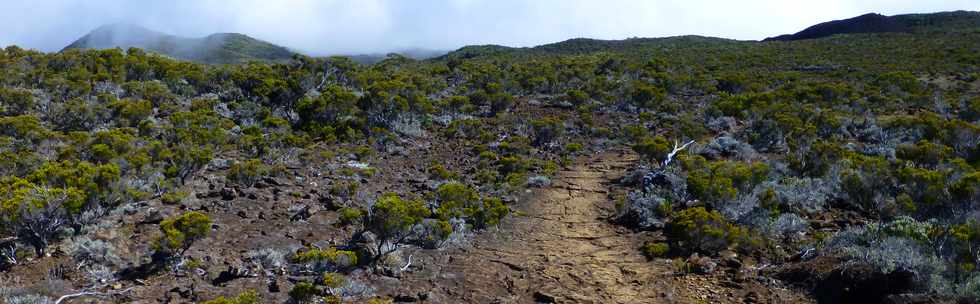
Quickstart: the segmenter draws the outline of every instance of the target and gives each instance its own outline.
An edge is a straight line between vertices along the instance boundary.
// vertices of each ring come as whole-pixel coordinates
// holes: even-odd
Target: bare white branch
[[[673,149],[672,150],[667,156],[665,160],[661,163],[661,169],[665,169],[672,161],[676,155],[676,154],[685,149],[690,145],[694,143],[696,141],[692,140],[680,146],[678,146],[678,142],[675,140]]]
[[[408,258],[408,260],[406,264],[401,269],[400,267],[400,271],[404,271],[408,269],[411,266],[412,262],[412,258],[413,254],[410,254]]]
[[[55,304],[60,304],[67,300],[74,298],[80,297],[91,296],[104,297],[108,297],[114,295],[122,294],[131,291],[132,287],[121,291],[115,292],[108,292],[104,293],[102,292],[88,291],[84,291],[72,294],[64,295],[58,298],[55,302]]]

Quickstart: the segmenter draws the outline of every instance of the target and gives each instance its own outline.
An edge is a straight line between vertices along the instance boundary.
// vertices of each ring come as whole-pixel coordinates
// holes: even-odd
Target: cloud
[[[514,46],[531,46],[578,37],[617,39],[632,37],[655,37],[692,34],[739,39],[759,39],[779,34],[795,32],[815,23],[873,12],[892,14],[954,10],[980,10],[980,2],[973,0],[821,0],[741,0],[523,0],[350,0],[168,0],[129,1],[125,0],[35,0],[5,3],[0,15],[0,45],[14,44],[46,51],[56,51],[94,28],[111,23],[132,23],[175,35],[198,37],[217,32],[239,32],[314,55],[383,52],[409,48],[452,49],[471,44],[498,44]]]

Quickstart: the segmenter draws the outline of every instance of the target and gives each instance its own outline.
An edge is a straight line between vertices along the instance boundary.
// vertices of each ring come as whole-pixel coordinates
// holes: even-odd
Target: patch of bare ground
[[[615,209],[615,203],[609,194],[616,180],[628,166],[634,165],[636,157],[623,150],[596,154],[582,159],[575,165],[560,172],[550,187],[538,189],[514,206],[516,216],[509,217],[497,230],[481,233],[470,244],[438,251],[415,251],[415,265],[397,279],[387,277],[374,282],[380,293],[395,296],[396,300],[416,300],[434,303],[773,303],[811,303],[801,292],[783,288],[778,283],[747,272],[758,272],[744,268],[720,270],[710,275],[678,275],[670,260],[648,261],[638,250],[644,240],[654,237],[647,233],[636,233],[607,221]]]

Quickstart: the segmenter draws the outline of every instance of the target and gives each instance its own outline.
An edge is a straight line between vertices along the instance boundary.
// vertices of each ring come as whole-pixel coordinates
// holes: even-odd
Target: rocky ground
[[[735,266],[723,263],[709,274],[682,274],[676,261],[668,259],[647,260],[638,249],[645,241],[663,239],[659,232],[635,232],[609,221],[615,210],[615,194],[622,192],[617,182],[629,166],[636,166],[636,156],[627,150],[621,148],[584,156],[558,173],[551,185],[526,191],[512,207],[514,212],[499,227],[476,233],[436,250],[407,247],[398,254],[404,266],[384,275],[363,268],[349,274],[349,279],[363,284],[361,293],[391,298],[398,302],[459,303],[811,303],[801,291],[790,289],[759,275],[764,267],[736,257]],[[242,257],[259,248],[279,248],[315,244],[339,244],[353,232],[335,228],[336,214],[325,210],[330,206],[317,200],[313,185],[320,180],[311,176],[303,185],[274,179],[259,182],[257,188],[245,189],[221,188],[210,185],[205,175],[196,182],[200,198],[184,205],[140,208],[140,212],[121,210],[107,218],[102,238],[112,241],[129,254],[120,258],[136,266],[160,215],[182,209],[206,210],[216,218],[213,235],[192,248],[187,255],[204,266],[168,275],[122,281],[111,288],[122,292],[115,301],[145,303],[182,303],[202,301],[221,295],[232,295],[248,289],[259,291],[266,301],[288,301],[287,290],[299,279],[287,276],[267,277],[249,267]],[[5,275],[7,279],[54,282],[51,273],[71,265],[71,258],[57,254],[52,258],[38,260]],[[411,158],[400,158],[389,163],[412,167]],[[315,207],[307,214],[297,215],[295,205]],[[80,278],[65,277],[64,283]],[[420,164],[427,160],[415,159]]]
[[[659,236],[643,233],[638,234],[608,222],[615,209],[611,194],[617,191],[615,182],[628,166],[634,165],[636,157],[620,149],[584,157],[573,166],[560,172],[551,187],[534,190],[515,207],[517,215],[509,218],[496,230],[483,233],[475,237],[470,244],[438,251],[418,251],[414,265],[397,279],[383,278],[375,280],[382,293],[391,293],[398,300],[438,303],[792,303],[810,303],[801,292],[789,289],[756,276],[760,267],[724,268],[707,275],[679,275],[671,260],[660,259],[650,261],[637,250],[644,240]]]

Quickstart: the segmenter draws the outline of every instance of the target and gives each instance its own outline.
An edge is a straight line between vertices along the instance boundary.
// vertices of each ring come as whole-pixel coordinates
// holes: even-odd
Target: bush
[[[809,226],[809,222],[797,215],[792,213],[787,213],[779,214],[778,217],[773,217],[772,213],[768,210],[763,209],[761,210],[757,209],[738,222],[751,227],[754,231],[773,240],[798,240],[798,234],[805,232]]]
[[[71,240],[65,246],[68,252],[79,265],[85,265],[92,264],[112,266],[120,264],[122,260],[115,252],[115,248],[108,242],[101,240],[93,240],[87,237],[82,236]]]
[[[210,233],[212,220],[205,214],[195,211],[190,211],[174,217],[165,219],[158,225],[163,234],[158,240],[156,244],[158,250],[165,252],[171,255],[176,254],[183,255],[184,252],[189,249],[194,242],[198,240],[207,237]]]
[[[634,105],[641,108],[657,110],[663,105],[667,95],[665,89],[661,87],[652,85],[641,81],[634,81],[632,85],[632,89],[630,93],[630,99]]]
[[[292,260],[298,263],[308,263],[314,265],[314,269],[318,271],[331,270],[346,270],[358,265],[358,260],[356,252],[345,250],[339,250],[335,248],[321,249],[311,248],[303,252],[297,253]]]
[[[348,118],[355,115],[359,112],[357,105],[357,96],[352,92],[334,83],[321,90],[320,95],[314,98],[303,98],[298,102],[296,107],[301,119],[301,128],[320,138],[348,138],[343,130],[353,127],[358,128],[357,123],[354,123]]]
[[[365,219],[365,229],[374,233],[377,237],[375,262],[394,251],[398,245],[403,243],[414,234],[412,227],[419,223],[426,217],[430,215],[429,211],[420,200],[405,200],[394,193],[386,193],[374,203],[368,215]]]
[[[565,145],[565,152],[568,153],[572,154],[577,153],[583,150],[584,146],[580,143],[570,143]]]
[[[227,174],[228,179],[243,185],[251,187],[261,178],[269,174],[270,174],[270,168],[258,159],[251,159],[244,162],[237,162],[231,165]]]
[[[688,172],[687,181],[687,191],[695,198],[714,204],[735,199],[740,191],[746,191],[765,180],[769,171],[769,166],[761,162],[747,163],[726,161],[706,162],[700,155],[685,159],[682,163],[684,167]]]
[[[459,182],[449,182],[441,185],[436,189],[436,196],[439,202],[439,206],[436,211],[436,215],[441,219],[446,220],[453,217],[461,217],[465,215],[469,215],[474,208],[476,208],[480,198],[478,192],[471,187]]]
[[[430,179],[443,180],[458,179],[458,176],[445,168],[442,164],[433,164],[428,170],[429,175]]]
[[[533,144],[536,146],[542,146],[550,143],[564,134],[564,126],[560,119],[556,117],[547,117],[545,118],[537,119],[532,121],[531,124],[534,134],[534,139]]]
[[[654,194],[644,193],[640,191],[629,192],[620,206],[616,217],[616,221],[629,227],[644,230],[664,228],[666,217],[670,215],[672,206],[665,199]]]
[[[896,147],[896,156],[901,159],[910,160],[920,164],[931,165],[935,165],[953,153],[953,149],[944,145],[938,144],[934,144],[928,141],[923,140],[913,145],[906,143],[901,144]]]
[[[254,250],[250,251],[245,254],[245,259],[253,263],[257,263],[265,269],[279,269],[285,265],[286,265],[285,253],[279,250],[270,248],[266,248],[259,250]]]
[[[70,216],[77,215],[84,203],[83,192],[75,188],[62,189],[42,187],[16,177],[0,179],[0,231],[8,230],[14,233],[21,241],[33,246],[38,256],[43,256],[50,241],[56,239],[58,232],[68,224]]]
[[[311,300],[320,295],[320,291],[312,283],[306,282],[299,282],[290,290],[288,294],[292,300],[298,303],[305,303]]]
[[[441,247],[453,232],[453,225],[449,222],[457,219],[446,220],[432,219],[426,218],[412,228],[415,233],[411,242],[423,248],[430,249],[435,249]]]
[[[919,242],[899,236],[895,236],[882,233],[882,224],[873,224],[866,227],[852,227],[837,233],[823,244],[821,250],[823,254],[842,258],[846,260],[864,263],[872,266],[881,273],[887,274],[900,270],[914,273],[919,283],[918,290],[923,291],[928,291],[930,287],[930,280],[939,279],[945,268],[940,259],[924,248]]]
[[[354,208],[344,207],[339,210],[339,220],[342,225],[351,225],[360,222],[363,217],[363,213],[360,209]]]
[[[980,299],[980,273],[975,273],[964,281],[957,290],[957,295],[963,298],[968,299]]]
[[[669,223],[667,230],[670,240],[677,248],[692,252],[698,252],[704,254],[713,254],[725,249],[736,246],[749,247],[755,245],[749,235],[747,230],[725,220],[721,214],[716,211],[708,211],[701,207],[694,207],[676,212]]]
[[[161,202],[168,205],[173,205],[182,203],[189,195],[189,193],[185,191],[171,191],[161,195]]]
[[[508,156],[500,159],[499,164],[500,166],[498,170],[501,175],[508,175],[514,173],[522,173],[526,171],[529,166],[525,160],[518,156]]]
[[[332,184],[329,191],[331,195],[348,198],[354,195],[360,187],[360,183],[357,181],[337,181]]]
[[[649,242],[644,244],[641,250],[643,254],[649,258],[661,258],[666,256],[670,250],[670,246],[666,243],[658,242]]]
[[[212,300],[203,302],[202,304],[257,304],[262,303],[258,295],[254,290],[248,290],[243,292],[236,297],[230,299],[222,296]]]
[[[632,147],[634,151],[635,151],[649,161],[657,164],[661,163],[672,150],[672,144],[664,137],[659,135],[654,137],[645,137]]]
[[[731,157],[740,160],[748,160],[754,158],[757,154],[751,145],[742,142],[730,136],[721,136],[716,138],[700,149],[699,154],[705,156],[707,159],[714,160]]]
[[[526,183],[527,186],[532,187],[541,188],[545,187],[550,186],[552,182],[550,178],[546,176],[536,175],[538,176],[535,176],[529,177]]]
[[[498,198],[484,198],[480,206],[468,212],[468,217],[476,228],[485,228],[498,225],[504,216],[505,217],[511,210]]]
[[[12,116],[21,115],[27,113],[33,109],[35,105],[35,101],[31,91],[23,89],[0,88],[0,112],[5,116]]]
[[[566,92],[564,99],[576,106],[580,105],[586,102],[589,98],[589,94],[577,89],[573,89]]]
[[[335,289],[341,287],[346,284],[346,278],[341,274],[332,272],[328,272],[323,275],[322,280],[322,284],[327,287]]]

